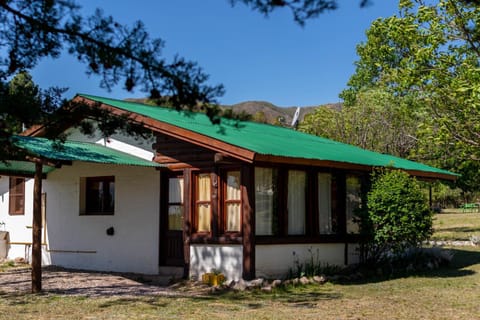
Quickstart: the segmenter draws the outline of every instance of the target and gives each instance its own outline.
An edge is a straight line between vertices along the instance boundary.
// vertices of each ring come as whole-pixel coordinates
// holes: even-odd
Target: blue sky
[[[221,104],[235,104],[243,101],[258,100],[268,101],[279,106],[310,106],[339,101],[338,95],[345,86],[354,69],[354,62],[357,58],[355,50],[356,45],[365,39],[365,33],[372,21],[379,17],[387,17],[397,13],[397,0],[371,0],[372,5],[364,9],[359,8],[360,0],[339,0],[339,9],[325,13],[316,19],[308,21],[303,28],[296,24],[288,10],[278,10],[268,18],[239,4],[232,8],[228,0],[164,0],[108,1],[78,0],[85,14],[92,14],[98,6],[122,24],[130,24],[137,20],[143,21],[152,37],[160,37],[165,41],[164,56],[169,58],[176,54],[197,62],[210,76],[209,84],[224,84],[227,93],[218,99]],[[75,93],[85,93],[121,99],[132,97],[145,97],[145,93],[137,89],[133,93],[125,91],[120,85],[109,92],[99,87],[99,78],[86,76],[84,66],[65,54],[61,59],[42,61],[32,72],[34,79],[41,87],[54,86],[68,87],[67,98],[73,97]]]

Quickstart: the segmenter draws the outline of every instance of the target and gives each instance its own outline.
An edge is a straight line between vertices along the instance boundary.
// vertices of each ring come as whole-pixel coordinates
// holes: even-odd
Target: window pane
[[[273,235],[273,218],[274,202],[276,195],[276,187],[274,181],[274,170],[271,168],[255,168],[255,206],[256,216],[255,214],[256,232],[257,235]]]
[[[114,177],[95,177],[91,178],[86,178],[86,193],[85,191],[86,199],[86,214],[97,214],[102,213],[107,214],[111,214],[114,212],[115,196],[115,186]]]
[[[197,200],[200,201],[210,201],[211,193],[211,185],[210,174],[199,174],[198,177],[197,184],[198,182],[197,191]]]
[[[210,204],[198,204],[197,206],[198,220],[198,224],[197,231],[202,232],[210,232],[211,212]]]
[[[25,199],[25,178],[10,177],[9,182],[9,215],[24,215]]]
[[[184,193],[183,194],[184,187],[184,183],[183,178],[170,178],[169,181],[169,203],[183,203],[183,199]]]
[[[331,174],[323,173],[318,173],[318,200],[319,222],[319,234],[333,234],[332,222],[332,218],[331,195]]]
[[[228,204],[227,205],[227,230],[225,231],[232,231],[239,232],[241,231],[240,220],[240,212],[241,207],[239,203],[230,203]]]
[[[346,211],[347,233],[359,233],[359,224],[355,221],[356,217],[354,213],[356,209],[360,207],[361,203],[361,183],[359,177],[354,175],[347,175],[346,180]]]
[[[305,221],[306,207],[305,203],[306,191],[306,172],[294,170],[290,170],[288,173],[288,232],[289,235],[300,235],[305,234]]]
[[[170,205],[168,208],[168,229],[171,230],[183,230],[182,221],[183,223],[183,206],[179,205]]]
[[[227,173],[227,186],[226,199],[229,200],[240,200],[241,198],[240,183],[240,171],[231,171]]]

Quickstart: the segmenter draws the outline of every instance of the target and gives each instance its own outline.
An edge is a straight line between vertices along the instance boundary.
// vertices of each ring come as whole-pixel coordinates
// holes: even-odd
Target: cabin
[[[14,138],[15,145],[31,156],[43,159],[50,165],[44,166],[42,196],[42,218],[44,222],[42,237],[42,263],[80,269],[156,274],[181,270],[182,276],[198,278],[204,273],[219,270],[230,280],[249,279],[256,277],[285,277],[296,260],[302,262],[313,255],[325,264],[346,265],[358,262],[359,228],[355,219],[355,209],[362,205],[362,195],[368,190],[369,176],[374,168],[385,167],[398,168],[420,178],[454,180],[455,174],[419,163],[370,151],[286,128],[245,121],[222,119],[220,124],[214,126],[204,113],[181,112],[166,108],[88,95],[78,94],[73,101],[104,109],[115,115],[124,116],[152,132],[152,137],[138,140],[118,133],[106,138],[97,133],[86,137],[70,123],[65,129],[68,139],[62,148],[44,137],[43,127],[30,128],[22,135]],[[31,247],[33,163],[12,161],[9,165],[0,165],[0,220],[10,237],[9,258],[23,257],[28,261]]]

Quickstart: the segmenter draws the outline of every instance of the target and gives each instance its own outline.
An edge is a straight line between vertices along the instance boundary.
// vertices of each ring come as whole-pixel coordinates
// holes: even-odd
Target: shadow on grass
[[[378,276],[378,275],[371,275],[360,279],[350,280],[346,277],[340,277],[338,281],[333,281],[331,282],[349,285],[375,283],[397,279],[410,277],[455,278],[469,276],[476,274],[478,271],[471,269],[474,267],[480,271],[480,252],[478,248],[472,247],[470,249],[448,248],[441,249],[451,252],[453,254],[453,258],[448,266],[443,266],[433,270],[422,270],[407,272],[403,271],[394,272],[390,274]],[[374,272],[371,268],[369,272]]]
[[[480,230],[479,228],[471,227],[451,227],[449,228],[438,228],[437,227],[438,231],[443,232],[462,233],[472,233],[479,232]]]

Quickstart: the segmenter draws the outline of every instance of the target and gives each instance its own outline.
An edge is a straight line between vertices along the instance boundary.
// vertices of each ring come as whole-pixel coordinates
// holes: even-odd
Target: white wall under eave
[[[268,278],[285,278],[288,274],[289,270],[294,268],[296,261],[303,263],[310,260],[313,255],[314,261],[318,258],[321,263],[326,263],[333,265],[343,266],[345,262],[345,243],[326,243],[324,244],[293,244],[271,245],[256,245],[255,250],[256,276]],[[358,256],[354,249],[357,245],[349,244],[348,252],[349,256],[349,264],[358,262]]]
[[[8,259],[23,258],[27,261],[30,261],[32,236],[33,208],[33,191],[34,179],[27,179],[25,185],[25,198],[24,215],[9,215],[9,176],[0,176],[0,221],[6,224],[0,228],[1,231],[8,231],[11,244],[8,251]],[[48,254],[46,252],[42,252],[42,264],[48,264],[49,262]],[[42,242],[46,241],[43,230],[42,231]],[[42,248],[45,249],[44,245]]]
[[[197,279],[201,279],[202,274],[216,270],[222,272],[228,281],[233,280],[237,281],[242,278],[243,268],[243,246],[239,245],[199,245],[195,244],[190,246],[190,271],[189,276]]]
[[[47,224],[48,242],[52,264],[72,268],[107,271],[133,272],[148,274],[158,274],[159,234],[159,172],[150,167],[123,166],[74,162],[72,166],[65,166],[50,173],[44,184],[44,189],[47,194]],[[80,177],[93,177],[96,176],[115,176],[115,215],[80,215]],[[107,235],[106,230],[112,226],[115,231],[113,236]]]

